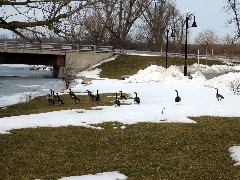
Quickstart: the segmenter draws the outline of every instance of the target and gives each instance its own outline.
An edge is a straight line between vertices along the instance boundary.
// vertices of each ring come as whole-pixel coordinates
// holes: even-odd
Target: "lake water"
[[[2,107],[20,102],[26,101],[30,94],[33,97],[43,95],[47,95],[51,91],[48,89],[52,89],[56,92],[60,92],[64,86],[63,82],[61,79],[53,78],[52,72],[51,71],[39,70],[30,70],[30,66],[26,65],[0,65],[0,107]]]

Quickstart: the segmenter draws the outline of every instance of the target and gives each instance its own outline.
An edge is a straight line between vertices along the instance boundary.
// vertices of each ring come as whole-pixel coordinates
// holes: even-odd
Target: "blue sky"
[[[202,31],[209,28],[215,30],[215,32],[220,38],[224,36],[226,33],[231,34],[235,31],[234,26],[230,25],[227,24],[227,20],[231,17],[223,8],[226,4],[226,0],[176,0],[177,7],[181,10],[182,13],[185,13],[189,12],[195,15],[198,28],[192,28],[190,29],[191,35],[190,39],[193,40],[197,34]]]

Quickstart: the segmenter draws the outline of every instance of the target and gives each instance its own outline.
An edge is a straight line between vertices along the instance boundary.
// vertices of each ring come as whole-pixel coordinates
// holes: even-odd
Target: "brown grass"
[[[194,124],[174,123],[140,123],[132,125],[126,125],[116,122],[99,124],[94,126],[105,128],[102,130],[92,129],[81,127],[39,128],[33,129],[12,130],[10,135],[6,134],[0,135],[0,150],[1,154],[0,161],[0,166],[1,170],[0,175],[3,179],[57,179],[61,177],[78,175],[92,174],[109,171],[118,171],[126,175],[130,179],[219,179],[240,179],[240,168],[234,164],[228,150],[231,146],[240,144],[239,136],[240,118],[199,117],[194,119],[199,123]],[[125,125],[125,129],[119,128]]]

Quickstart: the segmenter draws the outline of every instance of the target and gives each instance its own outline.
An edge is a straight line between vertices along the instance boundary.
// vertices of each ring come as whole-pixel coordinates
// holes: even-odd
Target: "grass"
[[[190,117],[198,123],[193,124],[177,123],[141,123],[130,125],[123,124],[118,122],[102,123],[93,126],[104,128],[102,130],[71,126],[54,128],[49,127],[29,128],[16,130],[12,130],[10,134],[0,134],[0,179],[57,179],[67,176],[76,176],[111,171],[118,171],[123,174],[134,180],[144,179],[191,179],[240,179],[240,170],[239,166],[234,166],[234,162],[230,156],[228,151],[229,147],[240,144],[239,134],[240,124],[240,117],[230,118],[202,116],[204,117]],[[91,102],[88,96],[83,95],[79,96],[83,103],[77,104],[73,103],[67,94],[60,97],[65,101],[65,105],[48,106],[46,96],[36,98],[27,103],[22,103],[10,106],[5,109],[0,109],[0,116],[2,117],[15,115],[28,114],[78,108],[87,109],[97,105],[113,105],[114,94],[101,94],[101,102]],[[101,76],[114,78],[126,74],[131,74],[147,66],[149,61],[153,61],[164,64],[164,60],[151,57],[147,57],[135,56],[131,58],[128,56],[120,56],[117,60],[102,64],[100,68],[102,69]],[[125,65],[125,70],[121,67]],[[120,128],[123,126],[127,128]]]
[[[65,105],[57,105],[59,104],[51,105],[49,107],[47,100],[47,96],[43,96],[37,97],[26,103],[22,103],[16,104],[9,106],[5,109],[0,109],[0,118],[5,117],[20,115],[34,114],[55,111],[71,109],[91,109],[91,107],[109,105],[113,105],[113,100],[114,102],[115,97],[114,93],[110,94],[108,93],[106,94],[101,94],[101,101],[99,102],[94,102],[90,100],[89,96],[85,95],[77,95],[79,98],[81,102],[79,103],[74,103],[68,94],[60,95],[60,98],[64,101]],[[1,118],[0,121],[1,123]]]
[[[232,62],[232,64],[236,65],[240,65],[240,63],[238,62]]]
[[[4,134],[0,136],[0,153],[1,151],[0,166],[1,170],[0,175],[3,179],[57,179],[64,176],[72,176],[97,173],[116,170],[132,179],[240,179],[240,168],[233,165],[228,148],[234,145],[238,145],[240,142],[239,138],[240,118],[200,117],[194,118],[198,123],[194,124],[172,123],[140,123],[132,125],[126,125],[125,130],[119,127],[124,125],[117,122],[99,124],[95,126],[104,128],[104,130],[91,129],[82,127],[41,128],[31,129],[13,130],[10,135]]]
[[[148,67],[151,62],[154,62],[156,65],[165,67],[166,65],[166,60],[164,56],[150,56],[152,57],[146,56],[138,56],[122,55],[117,57],[115,61],[111,61],[106,63],[101,64],[101,65],[97,67],[103,70],[100,74],[100,77],[104,78],[108,77],[106,78],[120,79],[121,76],[126,75],[132,75],[137,73],[140,69],[144,69]],[[180,66],[184,65],[184,58],[176,57],[169,57],[168,60],[168,67],[172,65],[175,65]],[[208,65],[211,66],[215,64],[216,65],[221,65],[225,64],[221,61],[217,60],[208,60]],[[196,58],[189,58],[187,61],[187,65],[191,65],[198,62]],[[200,64],[205,64],[205,60],[204,59],[200,59]]]

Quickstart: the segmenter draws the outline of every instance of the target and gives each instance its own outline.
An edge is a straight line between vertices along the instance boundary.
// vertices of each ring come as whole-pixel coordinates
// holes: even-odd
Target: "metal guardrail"
[[[163,50],[162,52],[146,51],[129,50],[119,49],[115,49],[112,51],[116,54],[136,55],[142,55],[146,54],[154,56],[165,56],[165,52]],[[238,57],[232,58],[234,57],[218,56],[210,55],[206,56],[206,54],[202,55],[199,55],[200,60],[201,59],[214,60],[226,60],[234,62],[240,62],[240,57]],[[179,53],[168,53],[168,56],[173,57],[185,57],[185,54]],[[198,56],[198,54],[187,54],[187,57],[190,58],[197,58]]]
[[[76,52],[83,51],[90,51],[107,52],[111,52],[113,51],[113,47],[111,46],[104,46],[88,45],[70,44],[51,43],[40,43],[36,42],[30,43],[21,43],[17,41],[7,41],[3,42],[0,42],[0,49],[6,49],[4,50],[11,49],[17,49],[36,50],[42,50],[61,51],[78,51]]]

